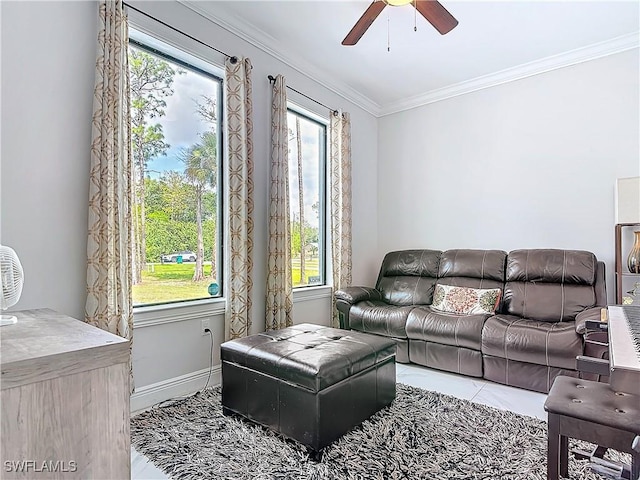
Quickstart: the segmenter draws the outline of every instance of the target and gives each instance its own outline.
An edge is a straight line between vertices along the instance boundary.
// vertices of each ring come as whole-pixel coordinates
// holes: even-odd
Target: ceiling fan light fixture
[[[403,6],[411,3],[413,1],[411,0],[383,0],[385,3],[391,6]]]
[[[402,6],[413,4],[415,9],[414,18],[420,13],[439,33],[443,35],[447,33],[457,25],[458,21],[440,4],[438,0],[373,0],[369,6],[349,32],[342,42],[342,45],[348,46],[352,46],[356,44],[372,24],[387,5],[394,6]]]

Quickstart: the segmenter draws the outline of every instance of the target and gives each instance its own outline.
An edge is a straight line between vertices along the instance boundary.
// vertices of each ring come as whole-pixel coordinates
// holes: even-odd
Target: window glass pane
[[[153,49],[132,40],[129,47],[131,98],[131,132],[134,181],[133,301],[135,306],[208,298],[220,295],[222,273],[219,259],[221,218],[219,204],[221,157],[220,153],[221,79],[190,65],[187,52],[179,59],[163,54],[155,43]]]
[[[292,279],[294,288],[300,287],[325,284],[324,250],[325,226],[324,217],[325,207],[324,203],[326,135],[326,126],[298,112],[289,110],[288,115],[289,143],[289,177],[292,259]]]

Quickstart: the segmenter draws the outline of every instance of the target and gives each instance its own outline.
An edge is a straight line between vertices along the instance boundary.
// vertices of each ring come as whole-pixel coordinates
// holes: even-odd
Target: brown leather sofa
[[[576,357],[585,351],[584,324],[587,318],[599,318],[600,308],[606,305],[605,266],[592,253],[578,250],[532,249],[507,252],[499,250],[409,250],[390,252],[383,260],[375,288],[350,286],[335,292],[336,302],[341,318],[341,327],[393,338],[398,349],[395,360],[486,379],[500,383],[546,393],[558,374],[577,376]],[[494,313],[460,315],[439,311],[432,307],[434,290],[437,284],[482,289],[500,288],[501,298]]]

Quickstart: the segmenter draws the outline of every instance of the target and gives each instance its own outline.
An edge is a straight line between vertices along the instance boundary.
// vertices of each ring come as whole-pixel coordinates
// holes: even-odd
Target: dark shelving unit
[[[637,274],[629,272],[626,265],[626,257],[623,258],[624,253],[622,250],[622,239],[623,229],[633,227],[640,228],[640,223],[621,223],[615,225],[615,268],[616,304],[622,304],[624,292],[623,279],[629,277],[635,277],[636,281],[640,282],[640,274]],[[638,302],[634,302],[634,304],[640,304],[640,298]]]

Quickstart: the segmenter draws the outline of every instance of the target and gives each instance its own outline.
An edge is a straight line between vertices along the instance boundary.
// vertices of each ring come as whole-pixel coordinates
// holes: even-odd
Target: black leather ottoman
[[[395,341],[380,336],[307,324],[263,333],[223,343],[221,347],[222,369],[222,403],[225,413],[234,412],[265,426],[305,445],[316,453],[382,408],[392,402],[395,397]]]

